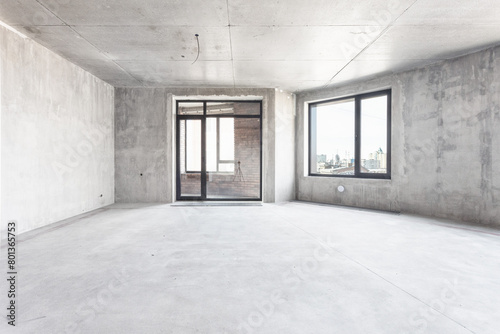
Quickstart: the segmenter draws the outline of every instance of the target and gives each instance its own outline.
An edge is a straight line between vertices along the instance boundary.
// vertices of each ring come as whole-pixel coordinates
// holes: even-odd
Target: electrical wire
[[[199,38],[199,34],[195,34],[195,35],[197,42],[197,56],[193,63],[191,64],[193,65],[198,60],[200,52]]]

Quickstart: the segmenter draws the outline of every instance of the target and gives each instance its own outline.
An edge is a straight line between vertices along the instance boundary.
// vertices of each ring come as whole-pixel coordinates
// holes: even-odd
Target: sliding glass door
[[[262,158],[261,117],[261,101],[242,102],[238,101],[177,101],[177,200],[261,200],[261,162]]]

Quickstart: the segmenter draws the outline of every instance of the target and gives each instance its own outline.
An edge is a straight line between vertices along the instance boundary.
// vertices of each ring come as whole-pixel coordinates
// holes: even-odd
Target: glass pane
[[[185,128],[186,135],[185,139],[186,141],[185,145],[186,149],[185,158],[186,156],[186,170],[189,172],[197,171],[201,171],[201,120],[186,120],[186,130]]]
[[[184,120],[180,120],[179,123],[179,136],[180,140],[179,144],[180,168],[180,172],[185,174],[186,170],[186,149],[185,151],[186,145],[186,121]]]
[[[236,115],[260,115],[260,100],[255,102],[211,102],[207,103],[207,114],[210,115],[220,114],[227,115],[235,114]]]
[[[235,114],[240,115],[260,115],[261,111],[260,110],[261,103],[259,102],[235,102],[234,105]]]
[[[219,144],[220,148],[220,153],[219,160],[234,160],[234,143],[235,139],[234,128],[234,118],[219,118],[220,126],[219,130],[220,132]]]
[[[354,175],[355,137],[355,106],[354,99],[350,99],[334,102],[315,105],[311,106],[311,164],[310,169],[311,173],[316,174]]]
[[[181,174],[181,181],[180,179],[181,187],[181,196],[190,196],[197,197],[201,196],[201,173],[185,173]]]
[[[197,197],[201,196],[201,120],[180,120],[180,125],[179,130],[181,139],[179,144],[181,172],[180,179],[181,196],[190,196]]]
[[[217,118],[206,118],[206,158],[207,164],[206,168],[208,172],[217,172],[217,162],[218,164],[217,157]]]
[[[234,163],[219,163],[219,172],[234,172]]]
[[[223,102],[209,102],[211,103],[207,103],[207,115],[218,114],[234,114],[234,107],[233,103]]]
[[[226,139],[232,143],[232,149],[227,148],[227,155],[232,151],[234,163],[230,163],[221,159],[218,164],[219,172],[215,173],[213,172],[207,173],[207,198],[214,199],[222,199],[226,198],[231,199],[258,199],[260,196],[260,163],[261,146],[260,139],[260,119],[252,118],[240,118],[230,119],[220,118],[220,128],[227,127],[230,129],[232,124],[232,140]],[[223,146],[221,139],[221,151],[224,150]]]
[[[203,115],[203,102],[179,102],[178,107],[177,113],[180,115]]]
[[[387,96],[382,96],[364,99],[361,102],[361,173],[387,173]]]
[[[234,118],[219,118],[211,117],[207,118],[206,127],[206,148],[207,170],[209,172],[234,172]]]

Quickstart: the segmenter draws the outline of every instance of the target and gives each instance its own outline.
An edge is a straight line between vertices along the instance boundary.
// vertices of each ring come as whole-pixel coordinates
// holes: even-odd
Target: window
[[[309,175],[318,176],[376,178],[390,179],[390,173],[391,149],[390,145],[391,113],[391,90],[377,92],[309,104]]]
[[[176,100],[176,200],[262,200],[262,195],[262,101],[216,101]]]

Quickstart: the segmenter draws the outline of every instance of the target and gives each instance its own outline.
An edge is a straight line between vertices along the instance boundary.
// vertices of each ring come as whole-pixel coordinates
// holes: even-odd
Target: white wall
[[[1,74],[1,182],[2,227],[7,220],[17,220],[19,232],[23,232],[114,203],[114,91],[113,87],[29,39],[24,39],[0,26]]]

